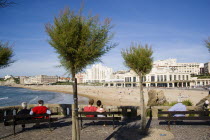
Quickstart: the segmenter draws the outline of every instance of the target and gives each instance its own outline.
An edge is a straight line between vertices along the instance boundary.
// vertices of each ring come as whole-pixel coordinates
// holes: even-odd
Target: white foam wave
[[[35,102],[38,98],[38,97],[37,95],[36,97],[30,100],[29,103],[30,105],[34,100]]]
[[[9,98],[7,97],[2,97],[4,98],[0,98],[0,100],[5,100]]]

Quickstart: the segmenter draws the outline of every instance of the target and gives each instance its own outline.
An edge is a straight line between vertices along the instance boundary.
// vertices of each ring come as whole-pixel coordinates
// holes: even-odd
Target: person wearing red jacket
[[[51,112],[46,106],[42,106],[44,105],[44,101],[43,100],[39,100],[38,102],[38,106],[37,106],[31,109],[33,110],[30,111],[30,115],[37,114],[51,114]],[[38,118],[44,118],[41,116],[39,117],[35,117]]]
[[[84,112],[96,112],[97,109],[94,105],[93,107],[94,100],[92,99],[89,100],[89,105],[84,107]],[[86,115],[86,117],[94,117],[94,115]]]

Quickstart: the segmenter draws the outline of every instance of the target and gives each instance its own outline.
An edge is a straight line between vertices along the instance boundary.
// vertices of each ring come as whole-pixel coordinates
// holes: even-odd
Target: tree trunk
[[[73,115],[72,118],[72,132],[75,134],[72,134],[72,140],[79,140],[80,138],[80,132],[78,118],[78,104],[77,89],[77,79],[75,78],[75,74],[72,74],[73,84],[73,91],[74,105],[74,109],[71,111],[73,111],[72,114]]]
[[[141,114],[140,129],[142,134],[145,134],[146,132],[146,114],[144,100],[143,90],[143,86],[142,83],[143,85],[142,78],[142,73],[140,73],[139,76],[139,82],[140,86],[139,84],[140,88],[140,104]]]
[[[74,104],[72,104],[72,140],[76,140],[76,134],[75,121],[75,117]]]

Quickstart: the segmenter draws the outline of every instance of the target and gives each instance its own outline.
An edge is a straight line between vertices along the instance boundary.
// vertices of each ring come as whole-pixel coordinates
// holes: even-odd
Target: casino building
[[[199,63],[177,63],[176,59],[169,59],[165,60],[160,60],[156,61],[153,63],[153,67],[150,73],[143,77],[143,85],[147,87],[194,87],[208,85],[210,84],[210,79],[199,79],[196,77],[192,77],[192,75],[196,75],[200,74],[200,71],[202,67],[203,69],[203,65]],[[104,86],[108,86],[127,87],[132,87],[139,86],[139,78],[137,74],[133,71],[132,70],[128,71],[120,72],[113,73],[113,78],[108,81],[104,82]]]

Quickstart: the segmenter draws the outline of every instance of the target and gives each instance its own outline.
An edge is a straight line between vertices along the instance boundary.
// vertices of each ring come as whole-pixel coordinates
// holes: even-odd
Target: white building
[[[102,65],[100,64],[96,64],[92,66],[92,68],[86,70],[86,72],[84,76],[83,82],[86,83],[101,83],[106,81],[107,80],[112,79],[112,77],[113,69]]]
[[[39,75],[37,76],[33,76],[29,77],[23,76],[20,77],[20,84],[45,84],[56,83],[58,81],[58,77],[56,76]]]
[[[208,62],[204,64],[204,73],[206,74],[210,74],[210,62]]]
[[[6,75],[4,78],[4,80],[10,79],[12,76],[10,75]]]
[[[150,73],[143,77],[143,84],[148,87],[152,86],[155,87],[182,87],[197,86],[202,84],[203,85],[209,84],[210,82],[208,79],[204,80],[199,79],[195,78],[191,78],[191,74],[195,74],[196,75],[200,73],[200,63],[178,63],[177,64],[176,59],[169,59],[165,60],[160,60],[156,61],[153,63],[153,67]],[[139,84],[139,78],[137,74],[133,71],[131,70],[129,71],[124,73],[123,76],[121,74],[121,78],[124,77],[124,82],[109,82],[105,83],[105,86],[138,86]],[[114,73],[114,77],[118,76]]]

